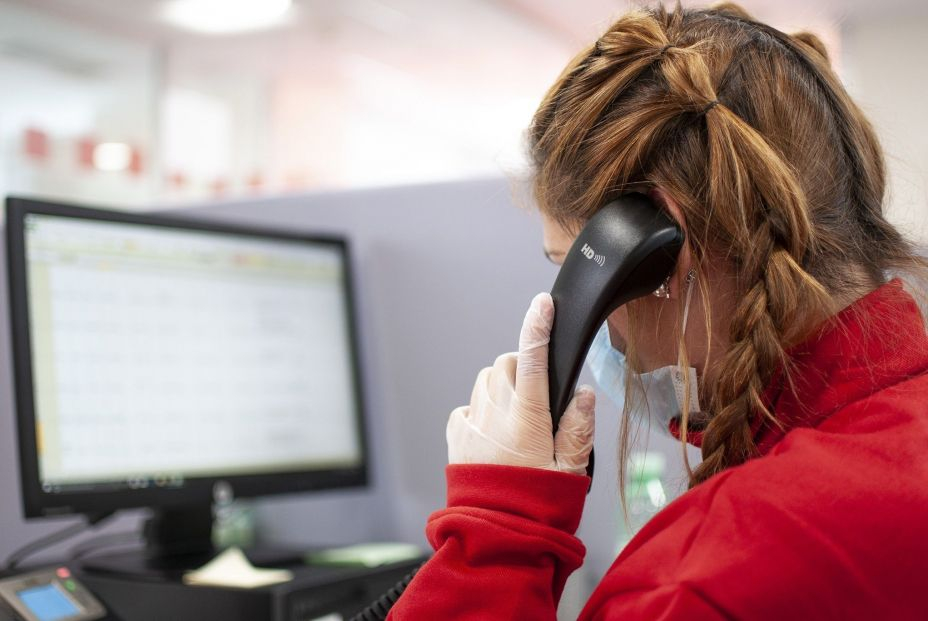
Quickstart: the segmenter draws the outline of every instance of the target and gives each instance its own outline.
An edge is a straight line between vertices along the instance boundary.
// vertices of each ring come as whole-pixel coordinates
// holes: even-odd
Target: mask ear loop
[[[682,347],[678,353],[678,361],[676,370],[674,371],[678,383],[675,387],[679,405],[683,419],[687,418],[688,413],[683,411],[687,399],[681,395],[686,390],[683,383],[686,371],[683,366]],[[695,270],[691,269],[687,274],[684,281],[687,285],[687,289],[682,320],[683,324],[681,330],[681,340],[684,337],[688,321],[688,314],[690,306],[693,288],[692,286],[696,276]],[[685,427],[681,429],[683,442],[686,442]]]
[[[687,284],[687,288],[683,316],[683,323],[681,331],[681,339],[685,334],[686,329],[693,287],[692,285],[696,276],[695,270],[691,269],[687,274],[685,278],[685,283]],[[682,373],[682,356],[678,355],[678,367],[680,367]]]

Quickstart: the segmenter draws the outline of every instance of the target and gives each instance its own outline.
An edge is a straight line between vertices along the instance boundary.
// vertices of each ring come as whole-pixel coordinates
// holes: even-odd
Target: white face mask
[[[685,401],[685,378],[684,373],[688,374],[690,391],[689,402],[690,414],[698,414],[700,410],[698,399],[697,377],[695,367],[683,368],[680,363],[653,370],[639,375],[645,391],[643,404],[632,409],[631,416],[636,422],[648,424],[668,437],[672,437],[669,427],[671,419],[681,417]],[[611,345],[608,329],[608,323],[604,323],[594,339],[586,360],[599,387],[618,407],[624,407],[627,364],[624,354]],[[692,279],[688,278],[688,286],[684,309],[683,328],[685,332],[692,291]]]

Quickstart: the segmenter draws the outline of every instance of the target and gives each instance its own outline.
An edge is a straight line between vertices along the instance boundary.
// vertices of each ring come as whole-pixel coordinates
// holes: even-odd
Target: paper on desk
[[[293,573],[287,570],[255,568],[240,549],[236,547],[231,547],[220,554],[204,566],[196,570],[188,572],[184,575],[183,580],[186,584],[236,587],[241,588],[252,588],[289,581],[293,578]]]

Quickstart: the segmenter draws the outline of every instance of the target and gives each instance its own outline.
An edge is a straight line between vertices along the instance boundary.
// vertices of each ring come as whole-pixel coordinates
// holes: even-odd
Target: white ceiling
[[[274,29],[237,35],[213,36],[186,32],[164,22],[160,16],[165,0],[0,0],[0,4],[21,5],[99,32],[162,49],[173,73],[190,74],[237,71],[256,76],[305,76],[309,70],[318,74],[349,56],[362,56],[428,82],[457,79],[469,73],[481,73],[492,83],[481,82],[481,88],[493,87],[492,80],[531,80],[530,90],[547,83],[574,52],[597,36],[617,16],[632,4],[624,0],[295,0],[287,23]],[[928,15],[928,3],[924,0],[743,0],[742,4],[760,18],[788,31],[807,28],[820,33],[828,44],[836,44],[842,23],[878,19],[880,15]],[[70,51],[74,63],[80,61],[84,49]],[[470,72],[456,70],[466,65]]]
[[[347,27],[353,22],[376,29],[401,31],[404,24],[421,32],[425,29],[448,27],[470,32],[476,42],[481,37],[486,19],[518,22],[571,46],[588,40],[607,24],[609,19],[634,4],[626,0],[441,0],[337,0],[295,0],[291,27],[305,32],[319,34]],[[6,3],[18,4],[40,9],[119,34],[163,42],[203,37],[184,32],[163,23],[159,16],[164,0],[1,0]],[[928,15],[928,3],[923,0],[776,0],[744,0],[740,3],[762,20],[792,25],[810,20],[814,23],[822,21],[840,22],[879,18],[885,15]],[[683,4],[703,5],[707,3],[687,1]]]

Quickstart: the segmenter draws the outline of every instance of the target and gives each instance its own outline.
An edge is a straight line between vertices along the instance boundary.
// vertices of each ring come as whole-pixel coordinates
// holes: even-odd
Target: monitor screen
[[[29,346],[17,348],[17,368],[28,363],[27,374],[18,373],[19,423],[30,428],[23,457],[35,454],[26,470],[43,507],[82,505],[74,499],[92,498],[97,508],[109,493],[129,502],[133,492],[144,505],[160,490],[164,498],[183,496],[175,492],[217,479],[265,484],[253,488],[253,493],[278,492],[355,483],[366,465],[346,243],[334,238],[312,238],[180,221],[155,216],[118,214],[21,201],[22,213],[8,212],[14,337]],[[246,487],[236,485],[238,495],[252,495]],[[17,313],[16,299],[26,302]]]

